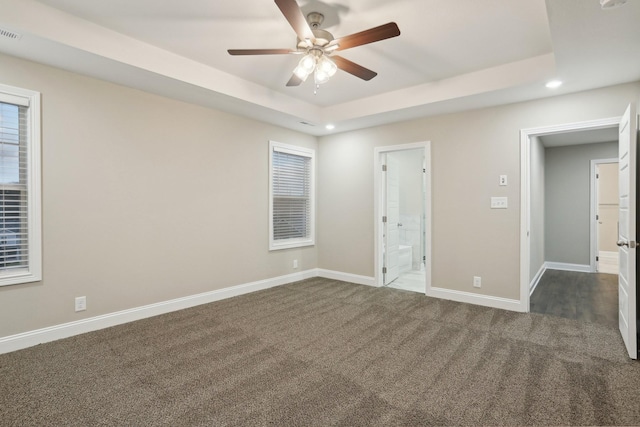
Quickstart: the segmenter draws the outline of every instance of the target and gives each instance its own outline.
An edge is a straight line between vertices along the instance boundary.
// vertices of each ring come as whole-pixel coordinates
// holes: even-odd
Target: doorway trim
[[[597,227],[597,219],[596,221],[598,199],[597,196],[597,189],[596,170],[598,165],[607,164],[618,163],[618,158],[611,158],[609,159],[592,159],[590,165],[591,170],[590,171],[590,264],[591,272],[597,272],[597,264],[596,257],[598,256]]]
[[[432,267],[431,244],[431,158],[430,141],[410,143],[389,146],[375,147],[373,160],[374,180],[374,264],[375,271],[374,278],[375,286],[381,287],[384,283],[384,277],[382,272],[383,262],[383,249],[384,245],[383,236],[384,235],[382,218],[384,210],[384,198],[382,193],[384,180],[382,168],[382,155],[391,152],[418,149],[424,149],[424,163],[425,167],[424,182],[424,190],[425,194],[424,199],[423,211],[425,215],[425,227],[424,231],[425,235],[425,294],[431,287],[431,271]]]
[[[529,278],[530,274],[530,231],[531,225],[530,220],[531,214],[530,210],[531,186],[531,138],[553,134],[585,130],[593,130],[616,127],[620,124],[621,116],[601,119],[524,129],[520,130],[521,187],[520,210],[520,303],[522,311],[530,312],[530,289],[531,283]],[[542,275],[538,274],[534,280]]]

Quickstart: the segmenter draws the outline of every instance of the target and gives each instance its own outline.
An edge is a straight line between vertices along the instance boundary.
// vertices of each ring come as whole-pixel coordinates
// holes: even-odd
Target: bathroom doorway
[[[376,261],[376,284],[382,286],[416,292],[425,293],[430,272],[430,227],[429,198],[430,180],[429,143],[424,143],[379,148],[375,149],[377,207],[376,212]]]

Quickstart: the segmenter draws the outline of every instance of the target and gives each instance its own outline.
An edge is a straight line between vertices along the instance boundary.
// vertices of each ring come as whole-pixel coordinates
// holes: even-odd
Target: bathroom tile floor
[[[404,273],[394,281],[387,286],[390,288],[398,289],[422,293],[425,294],[425,281],[424,272],[418,271],[409,271]]]

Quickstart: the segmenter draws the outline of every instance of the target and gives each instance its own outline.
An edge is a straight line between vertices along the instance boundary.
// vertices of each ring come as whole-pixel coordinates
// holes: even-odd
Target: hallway
[[[588,273],[554,270],[547,270],[542,277],[530,299],[530,311],[534,313],[547,314],[555,316],[602,324],[613,327],[618,327],[618,292],[617,275],[597,273]]]

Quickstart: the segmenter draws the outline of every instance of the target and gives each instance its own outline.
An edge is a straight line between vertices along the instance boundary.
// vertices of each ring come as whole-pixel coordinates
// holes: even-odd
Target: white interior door
[[[634,106],[629,104],[619,126],[619,232],[617,244],[619,248],[619,328],[630,357],[637,360],[637,345],[636,288],[636,197],[637,145],[637,119]]]
[[[392,153],[388,153],[386,157],[385,189],[386,195],[385,199],[386,203],[385,209],[386,213],[386,219],[384,235],[384,265],[386,269],[384,275],[384,286],[397,279],[399,275],[399,231],[398,227],[400,210],[399,163]]]

